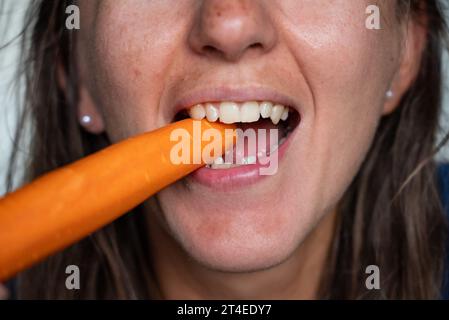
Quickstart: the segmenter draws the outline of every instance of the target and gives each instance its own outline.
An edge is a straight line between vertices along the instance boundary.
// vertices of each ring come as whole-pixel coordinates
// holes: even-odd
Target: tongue
[[[285,136],[285,131],[283,125],[274,125],[270,119],[262,119],[252,123],[239,123],[238,127],[239,129],[237,142],[233,149],[227,152],[226,155],[225,162],[229,163],[232,158],[232,164],[248,164],[243,161],[249,160],[250,164],[255,163],[255,160],[270,153],[270,151],[277,147],[279,140]]]

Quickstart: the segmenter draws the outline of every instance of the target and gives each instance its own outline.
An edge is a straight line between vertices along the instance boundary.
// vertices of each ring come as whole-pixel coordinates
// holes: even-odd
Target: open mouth
[[[210,102],[198,104],[182,110],[176,114],[175,121],[181,120],[189,117],[196,120],[201,120],[205,118],[212,123],[217,121],[228,124],[235,124],[242,134],[246,134],[250,130],[256,133],[257,140],[262,139],[258,134],[262,131],[268,133],[263,137],[264,141],[261,143],[257,141],[256,148],[250,148],[250,143],[246,140],[243,148],[239,151],[235,149],[229,151],[233,154],[229,157],[226,155],[218,158],[212,163],[208,165],[205,169],[219,170],[227,170],[243,166],[259,165],[258,160],[268,156],[276,150],[280,151],[300,122],[300,115],[295,108],[270,101],[250,101],[242,102],[222,101],[220,102]],[[277,131],[277,138],[275,142],[270,138],[270,131]]]

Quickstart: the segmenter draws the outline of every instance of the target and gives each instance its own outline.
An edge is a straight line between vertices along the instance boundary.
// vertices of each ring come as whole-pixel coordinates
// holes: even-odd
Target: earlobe
[[[103,132],[105,128],[103,118],[99,112],[90,95],[87,89],[83,86],[81,86],[80,91],[80,99],[78,109],[78,118],[81,126],[87,131],[93,134],[99,134]]]
[[[404,38],[401,56],[400,64],[389,90],[387,91],[383,113],[385,115],[389,114],[395,110],[399,105],[402,98],[413,84],[417,77],[420,69],[422,57],[426,44],[426,26],[421,19],[416,20],[418,21],[412,20],[408,21],[408,25],[404,33]]]
[[[79,104],[77,108],[78,121],[83,128],[87,131],[93,134],[101,134],[104,130],[104,122],[102,117],[94,103],[88,91],[83,84],[82,86],[81,84],[80,89],[80,95]],[[57,77],[58,84],[65,93],[67,84],[66,80],[66,76],[63,68],[61,64],[58,64]]]

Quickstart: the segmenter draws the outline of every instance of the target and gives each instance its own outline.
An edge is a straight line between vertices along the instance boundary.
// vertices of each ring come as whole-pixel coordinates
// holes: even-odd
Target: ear
[[[403,42],[400,65],[391,85],[391,89],[394,95],[386,101],[383,112],[384,115],[391,113],[398,107],[400,101],[417,77],[420,69],[423,52],[427,42],[427,25],[424,18],[410,18],[406,23]]]
[[[98,134],[102,133],[105,129],[104,120],[97,107],[94,103],[92,97],[85,86],[82,81],[80,87],[79,99],[79,103],[77,109],[77,117],[78,121],[82,126],[85,130],[93,134]],[[65,91],[67,86],[66,75],[64,69],[60,63],[58,65],[58,83],[61,88]],[[89,123],[83,123],[81,119],[85,116],[89,116],[91,120]]]
[[[82,123],[83,128],[87,131],[93,134],[98,134],[102,133],[105,129],[103,118],[93,100],[89,92],[85,86],[81,84],[80,91],[80,99],[78,109],[78,116],[79,122],[86,115],[90,116],[91,121],[88,124]]]

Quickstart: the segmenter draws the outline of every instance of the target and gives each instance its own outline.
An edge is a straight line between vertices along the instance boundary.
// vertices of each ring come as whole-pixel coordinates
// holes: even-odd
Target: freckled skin
[[[276,174],[249,188],[224,194],[190,182],[181,181],[160,192],[154,200],[160,205],[149,214],[151,240],[155,245],[156,261],[169,269],[170,262],[181,259],[186,266],[194,262],[213,270],[236,271],[261,270],[288,263],[315,230],[319,229],[324,218],[331,214],[356,173],[368,150],[379,121],[386,109],[385,92],[398,81],[397,98],[404,89],[396,72],[401,66],[400,29],[394,22],[394,1],[382,2],[383,18],[391,22],[378,32],[365,29],[365,9],[373,1],[323,0],[239,0],[128,1],[105,0],[80,2],[83,24],[80,33],[79,58],[83,83],[93,103],[82,103],[79,111],[96,114],[95,120],[105,129],[113,142],[162,126],[171,121],[173,104],[182,95],[194,89],[226,85],[237,87],[253,85],[266,86],[290,96],[300,103],[302,121]],[[183,260],[182,254],[194,258]]]

